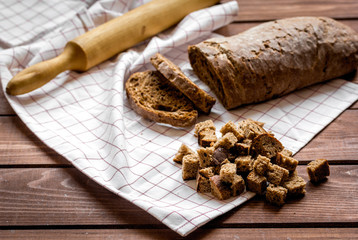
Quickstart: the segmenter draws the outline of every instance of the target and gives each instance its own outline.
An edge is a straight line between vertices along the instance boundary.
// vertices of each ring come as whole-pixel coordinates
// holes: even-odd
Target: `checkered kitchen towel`
[[[200,87],[214,95],[207,86],[197,79],[188,63],[186,48],[189,44],[193,44],[213,36],[212,31],[230,22],[238,12],[238,5],[235,1],[218,5],[190,14],[175,27],[162,33],[111,59],[81,74],[71,71],[65,72],[43,87],[31,93],[18,97],[7,96],[10,103],[18,115],[43,142],[66,158],[77,168],[99,184],[143,209],[151,214],[176,232],[184,236],[216,217],[241,204],[253,196],[249,191],[240,196],[223,201],[218,201],[209,194],[199,194],[195,192],[194,181],[183,181],[181,175],[181,167],[171,160],[183,141],[194,149],[198,147],[192,128],[180,129],[170,127],[145,120],[132,111],[128,104],[123,86],[125,81],[131,73],[152,68],[149,63],[149,59],[155,52],[160,52],[180,66]],[[38,62],[55,57],[61,53],[66,42],[90,29],[146,2],[147,1],[117,1],[111,0],[89,1],[58,1],[54,4],[49,1],[1,1],[0,7],[0,74],[3,90],[10,79],[21,70]],[[357,99],[358,86],[340,79],[305,89],[275,100],[230,111],[225,110],[221,104],[217,103],[209,116],[202,116],[199,120],[213,119],[218,129],[226,122],[230,120],[234,122],[247,118],[266,122],[266,127],[274,132],[287,148],[296,152],[307,143],[310,139]]]

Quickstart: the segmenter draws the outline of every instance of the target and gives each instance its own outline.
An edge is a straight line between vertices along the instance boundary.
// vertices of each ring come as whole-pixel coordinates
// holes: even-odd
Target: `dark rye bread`
[[[356,69],[358,64],[358,34],[349,27],[332,19],[324,17],[297,17],[268,22],[259,25],[237,35],[229,37],[210,39],[188,48],[190,62],[195,72],[201,80],[208,84],[226,108],[231,109],[243,105],[262,101],[277,97],[307,86],[343,75]]]
[[[132,74],[125,84],[126,93],[130,104],[134,111],[145,118],[158,122],[172,125],[178,127],[183,127],[192,126],[197,121],[198,114],[190,100],[185,97],[181,92],[176,89],[157,71],[147,71],[143,72],[139,72]]]
[[[183,73],[179,67],[163,56],[158,53],[151,58],[151,62],[154,67],[166,78],[179,90],[188,98],[190,99],[199,110],[205,113],[210,113],[212,107],[215,103],[216,99],[211,96],[201,89],[194,83]]]

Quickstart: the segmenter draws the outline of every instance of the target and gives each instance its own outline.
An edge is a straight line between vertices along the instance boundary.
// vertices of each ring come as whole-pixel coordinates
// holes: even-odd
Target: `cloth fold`
[[[131,73],[153,68],[149,62],[150,57],[159,51],[179,66],[199,86],[214,96],[210,89],[195,76],[188,62],[187,46],[217,35],[211,34],[214,30],[230,23],[238,12],[238,5],[235,0],[195,12],[187,16],[177,25],[99,65],[92,68],[84,73],[69,71],[62,73],[43,87],[25,95],[13,97],[5,94],[12,107],[25,124],[48,146],[67,159],[77,168],[90,178],[114,193],[124,198],[148,212],[179,234],[184,236],[216,217],[234,208],[254,196],[252,192],[246,192],[240,196],[223,201],[218,201],[210,194],[200,194],[195,191],[195,181],[182,181],[181,166],[171,160],[183,142],[193,149],[198,149],[197,140],[194,136],[192,128],[182,129],[174,128],[145,120],[135,113],[129,106],[124,89],[124,83]],[[47,1],[37,1],[33,7],[26,6],[22,0],[0,8],[2,13],[11,9],[6,18],[0,19],[0,76],[3,90],[13,76],[26,67],[54,57],[61,53],[66,42],[110,19],[149,1],[125,1],[103,0],[101,1],[64,1],[57,3],[55,13],[49,14],[43,12],[54,7]],[[266,128],[274,132],[287,148],[296,152],[329,123],[357,99],[358,86],[355,84],[339,79],[298,91],[284,97],[263,103],[228,111],[218,102],[209,116],[200,116],[199,121],[210,119],[214,121],[218,129],[229,120],[236,122],[245,118],[266,122]],[[31,31],[27,32],[19,26],[14,26],[13,22],[29,22]],[[34,20],[37,15],[41,16],[39,20]],[[26,8],[26,11],[13,11]],[[39,21],[44,17],[47,21]]]

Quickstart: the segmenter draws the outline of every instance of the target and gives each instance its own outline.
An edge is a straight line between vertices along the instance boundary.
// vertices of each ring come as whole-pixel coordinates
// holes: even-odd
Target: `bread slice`
[[[176,89],[157,71],[146,71],[144,72],[139,72],[132,74],[125,84],[125,87],[129,103],[135,112],[147,119],[149,119],[157,122],[169,124],[178,127],[185,127],[194,125],[197,119],[198,114],[190,100],[185,97],[181,92]]]
[[[199,110],[207,114],[210,113],[211,109],[215,103],[216,99],[208,94],[191,81],[181,70],[181,69],[169,60],[160,54],[158,53],[151,58],[151,62],[154,67],[166,78],[178,89],[188,98],[190,99]]]

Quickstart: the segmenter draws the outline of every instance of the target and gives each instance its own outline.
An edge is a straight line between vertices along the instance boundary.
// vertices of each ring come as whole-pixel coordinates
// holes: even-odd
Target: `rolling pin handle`
[[[81,65],[86,65],[85,61],[81,61],[84,52],[78,51],[76,44],[67,44],[65,48],[63,53],[56,57],[52,59],[41,62],[38,63],[25,69],[13,77],[7,85],[6,90],[7,94],[14,95],[18,95],[30,92],[42,86],[48,82],[62,72],[68,70],[80,70],[82,69]]]

